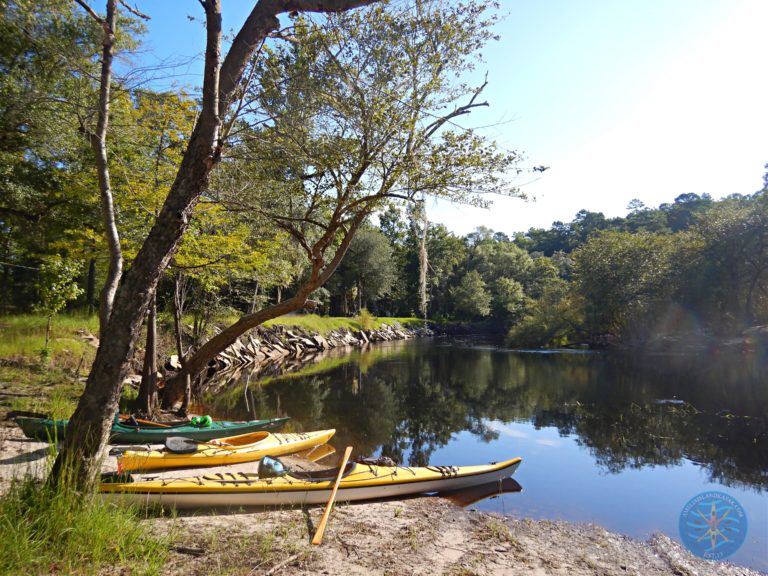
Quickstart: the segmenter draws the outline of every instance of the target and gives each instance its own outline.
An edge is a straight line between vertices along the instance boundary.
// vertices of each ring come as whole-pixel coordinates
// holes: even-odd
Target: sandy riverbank
[[[600,575],[756,576],[760,573],[742,567],[699,560],[666,536],[656,534],[645,543],[590,525],[513,518],[463,509],[442,498],[428,497],[399,501],[339,505],[333,514],[322,546],[312,546],[309,542],[322,513],[322,508],[273,510],[242,513],[145,519],[149,530],[174,533],[174,547],[163,573],[193,575],[229,574],[246,575],[271,574],[292,575],[306,574],[357,575],[420,574],[457,576],[514,574],[583,576]],[[4,426],[0,428],[0,486],[5,487],[10,478],[28,473],[44,474],[48,445],[26,440],[15,427]]]

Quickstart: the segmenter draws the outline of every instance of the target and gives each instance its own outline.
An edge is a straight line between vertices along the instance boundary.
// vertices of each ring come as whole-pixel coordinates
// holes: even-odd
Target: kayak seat
[[[339,467],[330,469],[306,471],[292,470],[288,473],[289,477],[309,482],[321,482],[332,481],[337,478],[339,471]],[[342,475],[342,478],[347,476],[353,472],[357,464],[354,462],[348,462]]]

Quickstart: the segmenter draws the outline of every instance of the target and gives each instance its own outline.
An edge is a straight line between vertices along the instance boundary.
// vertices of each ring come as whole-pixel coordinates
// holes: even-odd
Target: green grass
[[[75,369],[84,356],[83,365],[87,371],[95,355],[95,348],[78,336],[78,331],[83,330],[91,334],[98,334],[98,320],[97,316],[67,315],[63,314],[53,317],[51,339],[49,344],[51,353],[50,367]],[[0,358],[27,363],[39,363],[40,351],[44,349],[47,317],[39,315],[0,316],[0,331],[4,336],[0,341]]]
[[[49,388],[45,388],[42,394],[37,390],[28,395],[13,397],[8,404],[8,409],[14,411],[26,411],[44,414],[54,419],[69,419],[76,407],[78,399],[83,390],[83,385],[63,382]],[[0,379],[5,370],[0,367]]]
[[[304,315],[287,315],[270,320],[264,323],[265,327],[278,325],[299,327],[309,331],[325,335],[331,332],[342,328],[357,331],[361,330],[365,324],[366,329],[379,328],[384,324],[391,325],[397,321],[402,327],[419,326],[423,324],[423,320],[416,318],[404,318],[370,317],[364,313],[362,317],[324,317],[312,314]]]
[[[83,390],[83,382],[75,382],[72,375],[58,369],[43,370],[36,366],[32,367],[28,366],[0,365],[0,391],[7,398],[0,403],[0,415],[6,410],[30,411],[51,415],[56,418],[68,418],[74,410],[77,401]]]
[[[151,536],[141,522],[142,517],[139,510],[115,506],[105,503],[95,494],[82,494],[66,487],[54,488],[42,484],[37,480],[28,477],[13,482],[8,492],[0,498],[0,574],[98,574],[106,568],[120,568],[119,573],[152,575],[159,573],[166,559],[173,535]]]
[[[98,333],[98,316],[90,316],[61,314],[53,318],[50,346],[51,354],[50,367],[74,370],[83,358],[83,373],[87,371],[95,355],[95,349],[78,335],[81,330],[94,335]],[[39,363],[40,351],[44,348],[47,317],[40,315],[0,316],[0,327],[3,337],[0,341],[0,358],[28,364]],[[405,327],[422,325],[423,321],[417,318],[394,318],[374,317],[365,310],[362,315],[355,317],[322,317],[315,314],[299,315],[289,315],[266,321],[265,326],[293,326],[324,335],[339,329],[358,330],[379,328],[384,324],[391,325],[396,322]],[[220,324],[228,324],[236,321],[235,317],[224,317],[219,319]]]
[[[77,492],[65,485],[56,490],[31,477],[14,479],[0,499],[0,574],[83,574],[116,573],[152,575],[160,573],[168,553],[171,536],[152,536],[141,521],[141,511],[106,504],[96,495]],[[10,409],[44,413],[59,419],[71,416],[84,385],[75,379],[73,373],[79,365],[82,375],[87,374],[96,350],[76,334],[80,329],[94,335],[98,329],[98,318],[62,315],[54,318],[50,345],[52,353],[47,367],[39,366],[40,351],[44,346],[47,318],[41,315],[0,316],[0,360],[0,389],[7,398],[0,406],[0,413]]]

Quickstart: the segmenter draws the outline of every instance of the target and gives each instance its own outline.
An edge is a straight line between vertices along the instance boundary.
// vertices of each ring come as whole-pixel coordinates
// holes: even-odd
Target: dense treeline
[[[708,335],[718,337],[735,335],[752,326],[768,323],[768,192],[764,189],[752,195],[734,195],[721,200],[695,194],[679,195],[674,202],[651,209],[633,200],[628,216],[608,219],[601,213],[580,211],[570,223],[555,222],[550,229],[535,229],[511,237],[482,227],[464,237],[456,237],[441,225],[429,225],[426,238],[429,267],[427,287],[430,319],[485,322],[488,327],[508,330],[513,346],[548,346],[585,344],[596,346],[646,341],[659,335]],[[418,311],[419,254],[422,232],[418,218],[410,217],[411,226],[403,224],[393,208],[380,216],[380,232],[370,229],[367,234],[368,252],[351,253],[344,265],[345,274],[358,277],[358,284],[346,283],[362,304],[379,314],[408,315]],[[386,252],[391,251],[391,266],[384,265]],[[369,258],[375,244],[378,261]]]
[[[512,329],[512,336],[522,341],[582,341],[592,344],[644,340],[666,334],[709,334],[715,336],[736,335],[752,325],[768,323],[768,195],[765,189],[752,195],[734,195],[716,202],[705,195],[685,194],[653,210],[635,202],[626,218],[607,220],[600,214],[581,212],[569,226],[557,228],[561,240],[568,243],[551,257],[569,261],[561,277],[567,281],[567,289],[534,306],[521,324]],[[516,240],[530,250],[541,250],[535,230]],[[553,308],[561,313],[553,315]]]

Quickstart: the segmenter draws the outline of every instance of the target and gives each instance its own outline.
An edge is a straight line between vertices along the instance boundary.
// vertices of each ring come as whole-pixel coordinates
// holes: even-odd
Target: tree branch
[[[96,22],[103,26],[105,23],[105,19],[100,16],[83,0],[74,0],[77,4],[81,6]]]
[[[129,6],[125,0],[118,0],[121,5],[128,11],[136,16],[145,20],[150,20],[151,18],[147,15],[141,12],[135,7]]]
[[[229,103],[236,87],[241,79],[248,61],[260,42],[271,33],[280,29],[278,15],[283,13],[296,12],[340,12],[372,4],[379,0],[294,0],[290,1],[268,0],[259,0],[234,39],[222,66],[220,86],[220,97],[222,102]]]

